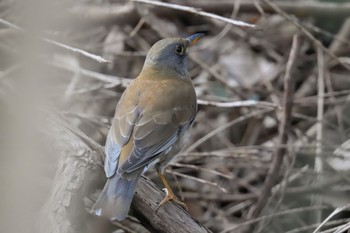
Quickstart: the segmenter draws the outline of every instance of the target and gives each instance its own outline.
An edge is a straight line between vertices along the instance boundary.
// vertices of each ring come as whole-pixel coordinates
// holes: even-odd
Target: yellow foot
[[[164,198],[156,208],[155,211],[157,212],[160,207],[165,204],[169,201],[172,201],[176,203],[181,206],[181,207],[187,211],[188,211],[187,205],[183,202],[178,199],[173,193],[171,190],[169,193],[168,189],[164,188],[163,190],[165,190],[166,194],[165,198]]]

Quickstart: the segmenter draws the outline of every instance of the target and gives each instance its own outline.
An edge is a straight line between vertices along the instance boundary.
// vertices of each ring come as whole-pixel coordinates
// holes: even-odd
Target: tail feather
[[[109,178],[104,187],[98,199],[92,208],[96,215],[108,217],[112,220],[119,220],[119,221],[123,220],[127,217],[136,186],[137,181],[139,177],[133,177],[129,180],[124,178],[119,175],[115,174],[113,177]]]

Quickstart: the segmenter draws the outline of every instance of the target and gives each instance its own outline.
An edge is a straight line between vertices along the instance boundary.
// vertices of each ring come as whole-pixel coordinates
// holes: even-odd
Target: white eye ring
[[[180,55],[183,55],[185,53],[185,49],[183,45],[178,44],[177,46],[176,44],[175,52]]]

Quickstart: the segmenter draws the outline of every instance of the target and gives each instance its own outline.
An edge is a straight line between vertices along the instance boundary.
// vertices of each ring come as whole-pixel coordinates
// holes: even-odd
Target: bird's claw
[[[157,212],[160,207],[165,204],[169,201],[172,201],[176,203],[181,206],[181,207],[187,211],[188,211],[188,208],[186,204],[178,199],[172,192],[169,192],[166,188],[162,189],[164,190],[166,194],[165,198],[161,201],[157,207],[156,206],[155,212]]]

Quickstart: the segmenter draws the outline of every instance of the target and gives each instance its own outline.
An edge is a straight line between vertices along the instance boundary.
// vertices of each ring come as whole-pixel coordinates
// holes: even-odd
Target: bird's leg
[[[172,190],[165,177],[162,173],[158,171],[158,175],[163,183],[165,187],[166,192],[166,196],[165,197],[156,208],[156,211],[163,205],[167,203],[167,202],[171,200],[172,201],[176,202],[178,204],[186,210],[188,210],[188,209],[185,203],[179,200],[174,194]]]

